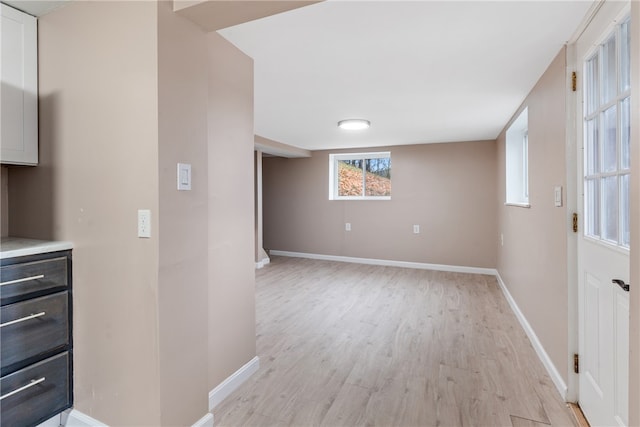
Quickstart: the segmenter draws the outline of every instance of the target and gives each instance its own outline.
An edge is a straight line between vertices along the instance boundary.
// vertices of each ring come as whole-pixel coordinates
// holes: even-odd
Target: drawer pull
[[[0,400],[2,400],[16,394],[21,392],[29,388],[41,383],[45,381],[45,377],[43,377],[37,380],[31,380],[31,382],[19,388],[4,395],[0,396]]]
[[[0,324],[0,328],[14,324],[22,322],[36,318],[44,316],[47,312],[39,312],[41,313],[32,314],[28,316]]]
[[[0,286],[3,286],[7,285],[20,283],[35,280],[41,279],[45,277],[44,274],[34,276],[18,279],[0,283]]]

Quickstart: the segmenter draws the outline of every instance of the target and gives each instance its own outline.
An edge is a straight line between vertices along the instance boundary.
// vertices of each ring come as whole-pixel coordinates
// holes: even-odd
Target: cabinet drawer
[[[68,273],[67,269],[68,261],[67,257],[59,257],[3,266],[0,268],[0,304],[5,305],[39,293],[65,289],[68,285]]]
[[[62,353],[1,378],[0,379],[0,394],[2,398],[0,402],[2,410],[0,421],[1,426],[31,426],[36,425],[45,420],[70,407],[72,403],[70,377],[70,359],[68,351]]]
[[[0,323],[4,326],[0,328],[0,363],[3,375],[7,368],[17,363],[23,362],[56,349],[63,350],[69,343],[68,300],[68,292],[65,291],[50,295],[0,307]]]

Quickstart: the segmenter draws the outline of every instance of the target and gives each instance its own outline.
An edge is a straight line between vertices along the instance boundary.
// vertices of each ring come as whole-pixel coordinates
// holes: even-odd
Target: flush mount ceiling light
[[[338,122],[338,127],[345,130],[362,130],[366,129],[370,127],[370,121],[363,119],[346,119]]]

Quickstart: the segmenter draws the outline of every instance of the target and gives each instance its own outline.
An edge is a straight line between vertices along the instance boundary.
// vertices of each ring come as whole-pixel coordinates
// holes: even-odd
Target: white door
[[[578,183],[583,192],[579,207],[578,266],[579,294],[579,350],[580,354],[579,403],[590,424],[594,426],[622,426],[628,423],[629,297],[624,285],[629,283],[629,180],[630,63],[629,4],[622,2],[606,2],[578,41],[576,49],[581,89],[578,98],[578,146]]]

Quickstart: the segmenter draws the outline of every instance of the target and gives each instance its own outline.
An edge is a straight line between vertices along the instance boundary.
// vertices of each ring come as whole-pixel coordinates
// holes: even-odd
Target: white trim
[[[568,344],[569,351],[567,356],[568,390],[565,401],[578,402],[579,376],[573,371],[573,354],[579,354],[578,288],[577,247],[577,233],[572,232],[572,214],[578,211],[579,196],[578,187],[577,157],[578,149],[576,145],[577,139],[577,121],[576,116],[578,108],[577,99],[582,92],[579,86],[576,92],[566,89],[566,146],[565,150],[566,166],[566,186],[565,199],[566,203],[565,218],[567,242],[567,259],[568,307]],[[575,41],[566,47],[566,87],[570,89],[572,81],[572,72],[577,71],[577,55]],[[603,4],[598,2],[598,9]]]
[[[66,418],[62,424],[65,427],[108,427],[107,425],[79,411],[75,409],[65,412]],[[63,414],[63,420],[65,417]]]
[[[353,200],[357,201],[362,200],[369,200],[367,201],[376,200],[391,200],[391,196],[335,196],[332,200]]]
[[[519,203],[511,202],[507,202],[503,204],[506,206],[511,206],[525,208],[529,208],[532,206],[528,203]]]
[[[37,427],[59,427],[64,424],[62,424],[62,419],[61,414],[59,414],[37,425]]]
[[[453,272],[492,275],[496,275],[496,270],[491,268],[485,268],[461,266],[433,264],[390,260],[375,259],[351,257],[305,253],[275,250],[271,250],[269,254],[279,256],[303,258],[342,262],[375,265],[399,267]]]
[[[519,206],[529,206],[528,173],[528,107],[527,105],[518,115],[508,128],[506,132],[505,149],[505,197],[506,205],[513,204]]]
[[[520,309],[508,290],[498,271],[496,269],[495,273],[498,283],[503,293],[516,317],[527,335],[533,347],[548,373],[561,396],[566,402],[568,389],[562,377],[548,355],[533,329]]]
[[[266,265],[270,263],[270,259],[268,258],[264,258],[266,259],[262,259],[262,260],[255,263],[256,265],[256,269],[260,269],[264,267]]]
[[[108,427],[107,425],[75,409],[64,411],[61,415],[55,416],[61,421],[55,426],[74,427]],[[212,413],[208,413],[195,423],[192,427],[214,427],[214,417]],[[48,422],[54,419],[53,418],[47,421]],[[43,426],[42,424],[37,427]]]
[[[585,15],[585,16],[574,32],[570,39],[567,41],[567,45],[572,45],[576,43],[593,20],[604,3],[604,1],[594,1]]]
[[[391,196],[368,196],[364,195],[366,188],[366,173],[364,173],[364,160],[372,159],[391,158],[391,151],[387,151],[383,152],[344,153],[337,153],[329,154],[329,200],[391,200]],[[338,161],[342,161],[343,160],[363,160],[362,195],[358,196],[339,196],[339,169],[337,166]]]
[[[242,384],[259,369],[259,357],[257,356],[251,360],[226,379],[219,385],[209,392],[209,410],[211,411]]]
[[[208,413],[204,416],[194,424],[193,423],[192,427],[213,427],[214,425],[214,415],[210,413]]]
[[[338,153],[330,154],[330,157],[334,160],[352,160],[371,159],[388,158],[392,155],[390,151],[386,151],[382,152],[370,152],[348,153]]]

